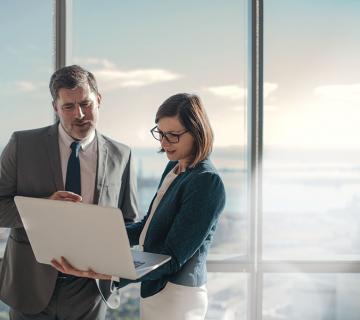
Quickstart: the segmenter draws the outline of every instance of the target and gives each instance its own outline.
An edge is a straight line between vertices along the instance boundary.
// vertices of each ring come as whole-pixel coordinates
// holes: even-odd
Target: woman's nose
[[[170,145],[170,144],[165,136],[163,136],[160,141],[162,147],[166,146],[164,147],[166,147]]]

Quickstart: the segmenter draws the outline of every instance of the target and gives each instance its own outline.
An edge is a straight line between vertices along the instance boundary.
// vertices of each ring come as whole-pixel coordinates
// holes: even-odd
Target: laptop
[[[170,260],[170,256],[133,250],[130,246],[121,210],[117,208],[97,206],[97,205],[19,196],[15,196],[14,200],[26,231],[36,259],[40,263],[51,264],[51,260],[55,258],[59,261],[61,256],[65,257],[76,269],[83,270],[91,269],[96,272],[113,276],[134,280],[139,278]]]

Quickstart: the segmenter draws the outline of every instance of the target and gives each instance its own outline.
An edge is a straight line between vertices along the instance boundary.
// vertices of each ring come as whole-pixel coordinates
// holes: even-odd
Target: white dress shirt
[[[173,170],[170,171],[164,179],[162,183],[162,184],[158,190],[155,198],[153,202],[150,214],[145,224],[139,237],[139,245],[137,249],[143,252],[143,248],[148,228],[153,217],[154,213],[162,199],[164,195],[172,183],[176,178],[178,176],[176,172],[178,168],[178,165],[176,165]]]
[[[95,132],[94,130],[90,136],[80,141],[81,146],[79,152],[80,167],[81,183],[81,194],[84,203],[88,203],[92,204],[94,200],[94,196],[97,167],[97,139],[95,139]],[[59,122],[59,144],[61,163],[63,182],[65,187],[66,179],[66,175],[68,160],[71,153],[71,149],[70,146],[74,139],[66,133],[61,124]]]

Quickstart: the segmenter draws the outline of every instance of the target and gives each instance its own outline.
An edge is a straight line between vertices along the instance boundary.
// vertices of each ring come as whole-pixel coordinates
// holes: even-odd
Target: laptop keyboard
[[[134,260],[135,269],[145,264],[146,263],[142,261],[138,261]]]

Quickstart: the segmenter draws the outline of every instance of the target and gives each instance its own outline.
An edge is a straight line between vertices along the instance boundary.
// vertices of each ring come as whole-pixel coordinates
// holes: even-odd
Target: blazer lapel
[[[46,146],[48,154],[49,159],[49,163],[51,168],[53,180],[57,190],[64,190],[63,178],[62,176],[61,161],[59,148],[58,135],[58,123],[49,128],[47,136],[45,137],[46,141]]]
[[[94,199],[94,203],[99,204],[101,204],[102,197],[104,186],[105,179],[107,174],[108,149],[106,142],[102,135],[97,132],[98,151],[97,164],[97,173],[95,190]]]

